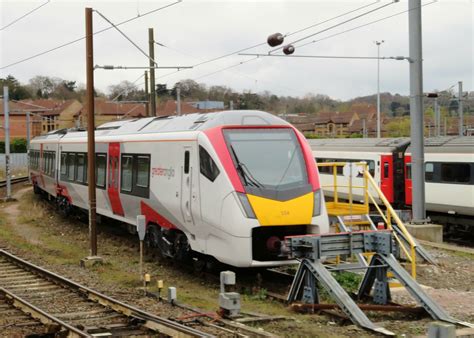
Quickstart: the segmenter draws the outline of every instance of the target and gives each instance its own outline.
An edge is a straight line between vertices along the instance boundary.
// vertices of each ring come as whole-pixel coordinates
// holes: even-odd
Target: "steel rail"
[[[24,176],[26,177],[21,177],[13,178],[11,179],[11,183],[14,184],[23,182],[28,181],[28,177]],[[6,185],[6,180],[1,180],[0,183],[0,188],[5,187]]]
[[[186,337],[213,337],[212,335],[158,316],[152,314],[112,298],[78,283],[26,261],[0,248],[0,256],[2,256],[14,264],[25,270],[29,271],[59,285],[66,286],[74,291],[83,295],[88,299],[96,302],[128,317],[134,317],[144,321],[143,326],[150,329],[160,331],[160,332],[173,337],[177,336]]]
[[[46,324],[56,324],[69,332],[71,336],[86,337],[93,337],[90,334],[70,325],[63,321],[49,314],[22,298],[16,295],[4,288],[0,286],[0,293],[2,293],[8,298],[13,299],[13,306],[19,309],[25,313],[29,314],[34,318],[38,319],[41,323]]]

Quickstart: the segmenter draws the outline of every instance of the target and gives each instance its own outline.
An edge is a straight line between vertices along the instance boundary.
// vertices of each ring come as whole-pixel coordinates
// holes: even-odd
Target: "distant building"
[[[125,119],[146,117],[147,115],[145,103],[134,103],[115,101],[111,101],[101,98],[95,98],[94,102],[95,118],[95,125],[97,126],[107,122]],[[75,126],[83,127],[87,127],[87,118],[88,114],[87,109],[87,105],[86,103],[80,113],[75,114]]]
[[[206,110],[223,110],[225,109],[224,102],[220,101],[211,101],[205,100],[207,101],[201,101],[189,102],[187,103],[197,109]]]
[[[46,108],[23,103],[20,101],[16,102],[11,100],[9,103],[9,119],[10,137],[11,139],[22,138],[27,138],[27,112],[30,112],[30,136],[33,137],[41,134],[41,117],[39,114],[45,110]],[[4,114],[3,99],[0,99],[0,125],[4,127]],[[4,140],[5,136],[4,129],[0,127],[0,139]]]
[[[82,104],[77,100],[73,99],[64,101],[65,100],[43,99],[38,99],[36,100],[23,100],[22,103],[38,107],[44,107],[45,111],[39,112],[41,116],[41,133],[46,133],[53,130],[68,128],[71,128],[75,126],[75,116],[80,113],[83,108]]]
[[[177,115],[177,102],[174,100],[168,100],[157,106],[157,116],[168,116]],[[184,114],[201,113],[206,113],[218,111],[222,111],[222,108],[206,108],[208,109],[200,108],[196,108],[193,102],[185,102],[181,101],[181,114],[186,115]],[[202,101],[205,102],[219,102],[217,101]],[[223,102],[222,105],[223,107]]]
[[[359,119],[357,113],[351,112],[320,112],[315,123],[314,122],[315,127],[314,131],[315,135],[323,137],[342,137],[346,136],[350,134],[349,128],[353,123],[354,121]]]

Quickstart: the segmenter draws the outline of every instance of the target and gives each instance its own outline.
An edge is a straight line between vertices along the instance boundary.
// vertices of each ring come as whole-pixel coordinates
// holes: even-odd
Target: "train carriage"
[[[467,233],[474,234],[474,137],[470,136],[462,137],[437,137],[425,139],[425,193],[426,209],[430,217],[435,221],[447,225],[446,230],[450,231],[449,225],[455,225],[457,230],[461,230]],[[403,209],[410,208],[412,204],[411,159],[410,138],[394,138],[392,139],[321,139],[309,140],[314,156],[318,162],[356,162],[365,161],[375,180],[387,198],[396,208]],[[329,168],[320,171],[322,186],[331,185],[333,179]],[[360,190],[354,190],[354,199],[364,199]],[[340,196],[347,198],[348,194],[347,188],[340,188]],[[339,180],[340,185],[348,185],[348,179],[340,176]],[[362,185],[362,178],[355,177],[353,185]],[[324,190],[327,195],[332,195],[332,188],[328,187]],[[341,170],[337,175],[343,175]]]
[[[96,128],[96,163],[97,213],[125,222],[135,231],[136,215],[145,215],[147,224],[147,243],[164,255],[177,259],[205,256],[212,257],[224,263],[239,267],[270,266],[293,263],[280,257],[280,244],[284,236],[327,232],[329,227],[317,170],[310,148],[302,134],[286,122],[270,114],[257,111],[223,111],[225,112],[168,117],[160,117],[111,122]],[[85,131],[55,131],[31,141],[30,159],[31,175],[35,189],[43,191],[57,200],[63,210],[88,207],[87,180],[87,136]],[[45,179],[46,148],[54,159],[48,172],[49,179]]]

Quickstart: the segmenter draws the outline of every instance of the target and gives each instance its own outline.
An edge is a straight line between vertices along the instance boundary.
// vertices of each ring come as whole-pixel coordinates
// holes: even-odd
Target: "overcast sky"
[[[178,4],[122,25],[120,29],[143,49],[148,52],[148,27],[154,27],[155,39],[168,48],[155,46],[156,59],[160,66],[188,66],[266,41],[267,36],[273,32],[290,33],[371,3],[367,1],[350,0],[276,1],[211,1],[185,0]],[[16,23],[0,31],[1,57],[0,78],[11,74],[25,84],[34,75],[45,75],[85,83],[85,40],[25,62],[4,68],[12,63],[78,38],[84,35],[84,8],[89,6],[99,11],[113,22],[117,23],[166,5],[174,1],[75,1],[53,0]],[[226,85],[236,90],[269,91],[279,95],[303,96],[308,93],[325,94],[337,99],[346,99],[376,93],[376,60],[294,59],[271,57],[261,58],[209,76],[204,76],[253,57],[236,55],[214,62],[166,76],[174,70],[158,70],[156,83],[167,83],[170,88],[178,80],[190,78],[207,85]],[[443,90],[462,80],[465,90],[473,90],[474,6],[472,0],[441,0],[423,7],[424,91]],[[404,14],[296,49],[296,55],[376,56],[375,40],[386,40],[381,47],[381,56],[408,56],[408,13]],[[144,55],[114,29],[94,36],[95,65],[147,66],[148,62]],[[381,60],[381,91],[404,94],[409,92],[408,63],[404,61]],[[408,1],[401,1],[303,41],[299,44],[329,36],[408,9]],[[143,70],[95,70],[95,86],[106,93],[109,85],[125,80],[133,81],[143,74]],[[46,1],[1,1],[1,26],[3,27]],[[390,2],[381,1],[370,6],[287,38],[288,42],[322,30]],[[99,15],[94,14],[94,31],[110,26]],[[268,52],[270,48],[264,45],[247,52]],[[135,82],[143,87],[141,79]]]

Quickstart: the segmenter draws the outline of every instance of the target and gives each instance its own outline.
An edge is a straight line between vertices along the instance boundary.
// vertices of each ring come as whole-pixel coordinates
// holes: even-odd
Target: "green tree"
[[[4,86],[8,86],[9,90],[9,98],[13,100],[20,100],[27,99],[32,97],[31,93],[28,91],[26,87],[21,85],[19,81],[14,77],[11,75],[9,75],[5,78],[0,78],[0,87],[3,89]]]

